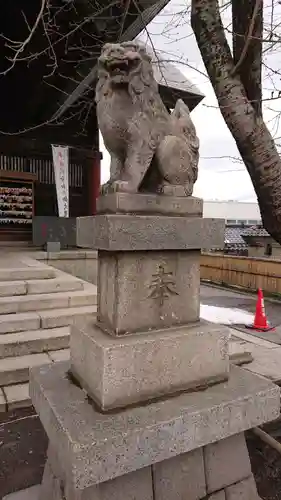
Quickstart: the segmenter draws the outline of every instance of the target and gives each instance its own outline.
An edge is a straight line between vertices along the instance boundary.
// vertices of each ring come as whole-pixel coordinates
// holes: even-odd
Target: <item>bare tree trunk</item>
[[[219,106],[226,123],[236,142],[238,149],[250,175],[258,200],[264,226],[271,235],[281,244],[281,161],[272,137],[263,121],[248,100],[245,89],[239,76],[236,72],[234,62],[225,35],[221,19],[217,0],[192,0],[191,22],[204,63],[217,97]]]
[[[239,74],[247,95],[248,99],[259,116],[262,112],[262,49],[263,27],[263,0],[232,0],[232,15],[233,37],[233,56],[237,74]]]

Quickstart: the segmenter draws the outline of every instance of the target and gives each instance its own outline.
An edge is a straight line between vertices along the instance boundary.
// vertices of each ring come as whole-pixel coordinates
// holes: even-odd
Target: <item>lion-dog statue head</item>
[[[115,90],[126,88],[132,97],[143,93],[146,87],[150,87],[150,90],[157,91],[158,87],[154,78],[151,58],[147,53],[143,45],[135,42],[125,42],[118,44],[105,44],[98,60],[98,83],[96,91],[96,101],[98,102],[102,97]]]

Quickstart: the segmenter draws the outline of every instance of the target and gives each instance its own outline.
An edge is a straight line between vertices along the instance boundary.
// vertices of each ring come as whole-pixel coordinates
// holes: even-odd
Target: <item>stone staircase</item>
[[[97,296],[96,286],[86,282],[26,257],[19,262],[0,260],[0,412],[26,406],[30,403],[28,392],[29,368],[34,366],[69,359],[69,348],[70,325],[79,320],[87,320],[95,317]]]

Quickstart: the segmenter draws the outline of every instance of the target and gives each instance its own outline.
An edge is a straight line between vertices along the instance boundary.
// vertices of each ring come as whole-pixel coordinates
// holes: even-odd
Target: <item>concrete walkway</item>
[[[252,372],[265,377],[279,384],[281,384],[281,322],[281,304],[276,301],[270,301],[265,299],[265,306],[266,312],[271,324],[275,326],[275,330],[271,332],[264,332],[258,336],[256,332],[246,328],[240,322],[243,317],[243,313],[246,313],[245,318],[251,323],[254,315],[256,303],[256,296],[243,294],[220,288],[202,285],[201,288],[201,311],[204,305],[211,306],[204,310],[204,318],[213,321],[223,324],[227,324],[231,331],[230,350],[230,355],[245,352],[252,352],[253,360],[251,363],[244,365],[244,368]],[[237,316],[237,322],[234,320]]]

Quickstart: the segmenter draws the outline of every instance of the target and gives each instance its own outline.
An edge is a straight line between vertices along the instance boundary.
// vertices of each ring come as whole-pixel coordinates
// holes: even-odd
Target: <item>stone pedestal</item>
[[[148,330],[152,328],[168,328],[172,326],[185,324],[199,320],[200,254],[199,250],[183,251],[159,251],[139,251],[123,252],[99,251],[98,296],[98,320],[104,329],[113,335],[120,335]]]
[[[201,388],[228,379],[229,361],[227,348],[228,330],[203,324],[199,321],[200,305],[200,249],[223,245],[224,235],[224,223],[219,220],[202,218],[202,201],[196,198],[180,198],[156,195],[133,195],[116,193],[99,198],[98,209],[101,213],[96,218],[86,217],[77,220],[77,240],[79,245],[88,246],[98,249],[99,260],[97,325],[89,325],[83,329],[73,329],[71,340],[71,372],[79,383],[103,411],[143,402],[182,391]]]
[[[89,325],[78,327],[73,327],[70,341],[71,355],[71,372],[88,394],[102,410],[108,410],[146,401],[185,390],[205,388],[209,385],[226,380],[228,376],[229,367],[228,344],[228,330],[223,327],[202,322],[188,327],[176,327],[148,332],[142,332],[136,337],[132,335],[120,337],[109,336],[95,325]]]
[[[257,500],[258,496],[252,475],[243,432],[278,417],[280,403],[279,388],[261,378],[229,365],[227,328],[200,321],[200,249],[223,246],[224,224],[220,221],[202,218],[202,201],[195,198],[177,198],[155,195],[132,195],[120,193],[101,197],[98,203],[99,216],[78,219],[77,230],[78,244],[97,249],[99,254],[97,323],[73,327],[70,340],[71,356],[70,364],[59,364],[33,369],[30,376],[30,391],[33,402],[50,440],[47,462],[38,500],[188,500],[201,500],[209,498],[216,500]]]
[[[38,500],[124,500],[193,500],[209,498],[239,500],[258,500],[243,434],[244,431],[279,417],[280,389],[270,382],[240,368],[232,367],[228,381],[208,388],[201,392],[184,393],[164,400],[104,414],[88,399],[84,391],[72,382],[68,362],[31,369],[30,378],[30,394],[50,441],[48,457],[40,496]]]

